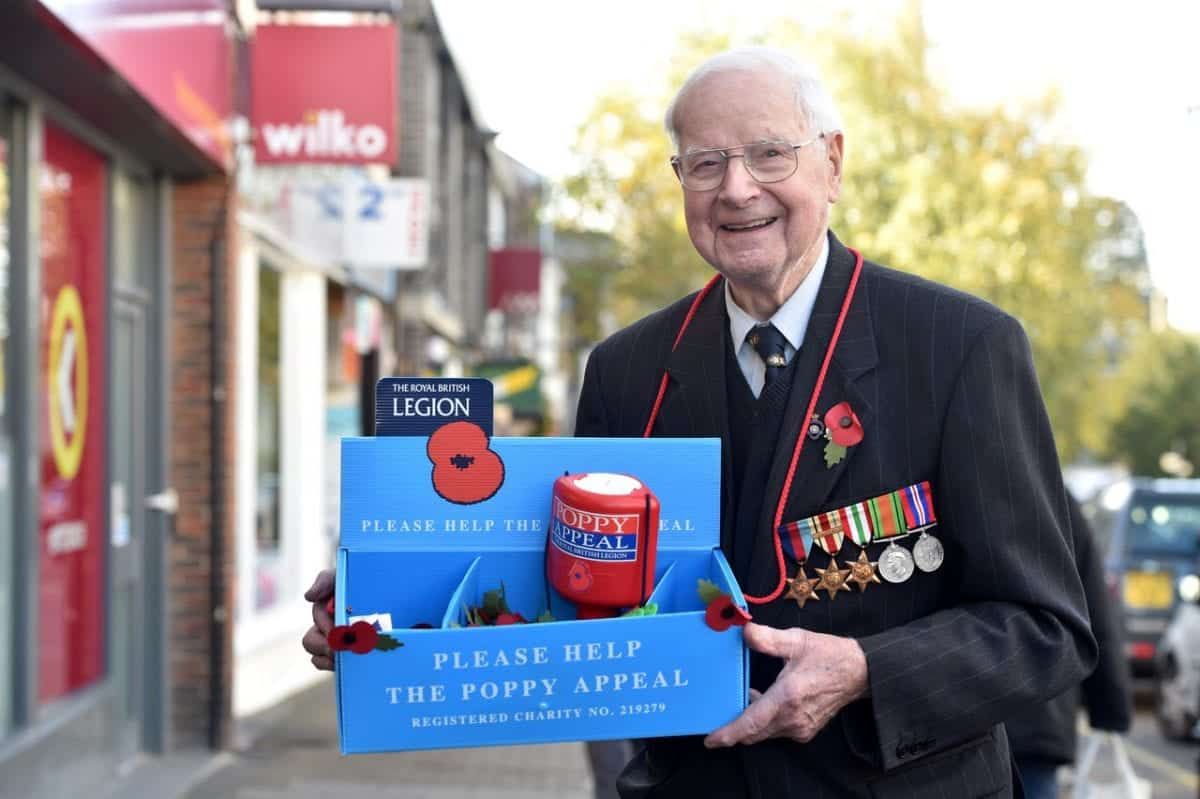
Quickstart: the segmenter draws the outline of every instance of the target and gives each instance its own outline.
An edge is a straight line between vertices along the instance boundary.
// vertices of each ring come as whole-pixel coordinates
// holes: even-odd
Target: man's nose
[[[726,164],[726,170],[719,197],[723,201],[738,207],[743,207],[755,198],[760,190],[760,186],[750,174],[746,166],[744,157],[737,155],[729,158]]]

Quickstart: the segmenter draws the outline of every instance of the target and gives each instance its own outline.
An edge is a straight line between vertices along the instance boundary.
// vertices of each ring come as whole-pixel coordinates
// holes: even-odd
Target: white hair
[[[825,88],[815,67],[800,61],[780,50],[766,47],[745,47],[724,52],[710,58],[697,67],[684,82],[668,106],[664,120],[665,127],[676,150],[679,142],[675,116],[680,101],[694,85],[710,75],[723,72],[771,71],[790,81],[794,88],[797,109],[811,131],[827,133],[842,129],[840,117],[831,96]]]

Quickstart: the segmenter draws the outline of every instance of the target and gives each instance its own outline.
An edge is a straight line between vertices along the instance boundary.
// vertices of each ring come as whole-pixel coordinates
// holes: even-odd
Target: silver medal
[[[895,584],[902,583],[912,576],[914,569],[914,560],[912,554],[905,548],[893,542],[880,555],[878,561],[878,572],[887,581]]]
[[[922,533],[913,548],[913,557],[918,568],[925,572],[934,572],[941,566],[944,560],[944,549],[939,539],[926,533]]]

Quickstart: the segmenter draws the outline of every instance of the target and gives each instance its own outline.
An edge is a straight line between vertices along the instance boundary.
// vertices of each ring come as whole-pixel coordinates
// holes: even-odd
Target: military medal
[[[788,588],[787,597],[795,600],[802,609],[809,599],[819,601],[819,596],[816,592],[821,579],[808,578],[802,567],[798,572],[796,577],[787,581]]]
[[[840,569],[836,559],[832,559],[828,567],[824,569],[816,568],[816,572],[819,576],[819,584],[817,588],[826,590],[831,599],[835,599],[838,592],[851,590],[847,584],[847,577],[850,573],[850,569]]]
[[[895,584],[903,583],[912,576],[914,569],[914,560],[912,555],[907,549],[892,542],[879,557],[878,564],[878,570],[880,575],[889,582]]]
[[[912,553],[916,566],[925,572],[934,572],[942,565],[944,558],[944,549],[939,539],[923,531],[914,546]]]
[[[807,559],[807,555],[812,543],[812,519],[804,519],[799,521],[780,525],[778,532],[783,552],[799,564],[803,565]]]
[[[944,559],[944,550],[940,541],[924,531],[938,523],[933,508],[930,483],[925,482],[904,488],[899,492],[906,523],[909,534],[920,531],[921,535],[914,546],[912,554],[917,566],[924,572],[933,572],[940,567]]]
[[[869,583],[881,583],[876,570],[876,563],[871,563],[865,550],[860,552],[859,557],[856,561],[849,564],[850,572],[849,582],[858,584],[860,592],[865,591]]]
[[[862,593],[872,583],[888,582],[898,584],[909,580],[918,568],[927,573],[941,568],[945,555],[941,540],[926,532],[938,523],[934,512],[930,484],[926,481],[843,507],[779,526],[777,531],[782,551],[802,565],[806,562],[808,549],[814,543],[831,557],[829,568],[816,570],[818,577],[812,580],[801,570],[796,579],[787,581],[789,598],[795,598],[803,606],[808,599],[815,599],[817,590],[825,590],[832,600],[839,591],[850,590],[850,583],[856,584]],[[847,563],[847,569],[840,568],[836,559],[847,536],[861,548],[856,559]],[[876,562],[870,560],[866,548],[873,542],[888,543]],[[809,423],[810,436],[831,423],[828,416],[823,420],[815,416]],[[920,534],[911,550],[898,544],[899,539]],[[835,406],[839,413],[846,409]]]

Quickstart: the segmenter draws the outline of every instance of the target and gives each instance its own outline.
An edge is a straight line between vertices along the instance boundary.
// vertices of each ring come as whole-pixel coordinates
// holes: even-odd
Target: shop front
[[[224,165],[180,130],[84,37],[49,6],[33,1],[5,4],[0,13],[0,607],[0,747],[2,795],[77,796],[128,771],[146,755],[167,752],[171,743],[170,673],[165,650],[170,629],[167,562],[171,531],[168,457],[170,309],[172,234],[168,221],[175,183],[223,174]]]

